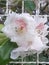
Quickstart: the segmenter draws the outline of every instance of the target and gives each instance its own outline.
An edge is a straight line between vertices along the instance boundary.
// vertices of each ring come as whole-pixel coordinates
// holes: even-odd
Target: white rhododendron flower
[[[19,56],[23,56],[24,54],[24,57],[27,53],[28,55],[34,53],[39,53],[48,47],[46,45],[48,42],[48,38],[47,40],[46,36],[48,33],[47,28],[48,30],[48,25],[45,24],[47,20],[47,19],[46,15],[44,18],[37,16],[36,16],[33,18],[30,14],[26,13],[19,14],[13,13],[9,15],[8,16],[4,24],[5,25],[3,29],[2,30],[5,34],[6,36],[10,38],[12,42],[16,42],[16,43],[18,46],[18,48],[14,49],[11,53],[11,58],[14,59],[15,59]],[[24,51],[32,51],[30,52],[24,53]]]

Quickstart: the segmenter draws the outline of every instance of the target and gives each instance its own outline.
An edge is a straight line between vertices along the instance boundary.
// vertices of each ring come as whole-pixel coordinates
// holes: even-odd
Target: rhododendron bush
[[[8,15],[4,23],[4,27],[2,29],[3,34],[4,32],[6,43],[6,45],[4,45],[4,43],[1,45],[6,46],[8,42],[8,47],[7,47],[4,49],[10,48],[8,49],[9,53],[8,55],[10,59],[16,59],[20,56],[23,57],[21,56],[25,57],[27,55],[31,55],[37,53],[39,53],[39,55],[42,51],[47,49],[48,38],[47,40],[46,36],[48,35],[48,31],[47,28],[48,30],[48,25],[46,24],[47,20],[47,16],[44,16],[44,18],[37,16],[37,15],[33,17],[29,14],[27,13],[18,14],[14,13],[12,13]],[[6,50],[5,53],[7,52]]]

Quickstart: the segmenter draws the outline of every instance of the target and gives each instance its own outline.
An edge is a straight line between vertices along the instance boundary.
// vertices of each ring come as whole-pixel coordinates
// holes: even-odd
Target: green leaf
[[[4,34],[5,33],[0,33],[0,45],[2,45],[5,41],[7,38]]]
[[[0,65],[5,65],[9,63],[11,59],[10,58],[10,54],[12,50],[13,49],[17,47],[18,47],[16,43],[10,42],[10,40],[6,37],[4,33],[1,32],[1,30],[3,27],[2,23],[1,25],[0,23]]]
[[[25,10],[31,14],[32,14],[32,12],[35,8],[36,7],[34,2],[32,1],[28,1],[30,0],[24,2],[25,6]]]
[[[17,47],[16,43],[10,42],[11,41],[7,38],[2,44],[0,47],[0,65],[7,65],[5,64],[9,63],[10,59],[11,61],[10,56],[11,50]]]
[[[1,31],[4,26],[3,24],[0,24],[0,46],[7,38],[4,33],[1,32],[3,31]]]
[[[5,26],[2,24],[0,24],[0,31],[1,33],[1,29]]]
[[[6,5],[6,0],[0,0],[0,7],[5,7]]]
[[[5,38],[6,37],[4,33],[0,33],[0,38]]]

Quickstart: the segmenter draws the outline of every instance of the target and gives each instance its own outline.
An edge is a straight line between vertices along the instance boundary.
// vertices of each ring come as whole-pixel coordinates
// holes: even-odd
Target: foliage
[[[35,10],[35,6],[36,7],[34,2],[32,1],[28,1],[26,0],[24,4],[25,4],[25,10],[31,14],[32,14],[33,10]]]
[[[13,49],[17,47],[16,43],[10,42],[10,41],[1,31],[0,33],[0,65],[7,65],[5,64],[9,63],[10,59],[11,61],[10,57],[10,53],[12,50]],[[0,25],[0,30],[3,26],[4,25]]]

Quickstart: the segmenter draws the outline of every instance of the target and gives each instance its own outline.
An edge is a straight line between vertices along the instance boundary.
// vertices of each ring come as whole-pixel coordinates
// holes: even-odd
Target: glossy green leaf
[[[0,65],[4,65],[8,64],[9,61],[10,63],[10,56],[11,50],[15,48],[16,47],[17,47],[16,43],[10,42],[10,40],[6,37],[4,33],[0,32]],[[4,28],[3,27],[1,24],[0,27],[1,25],[0,29]]]
[[[25,6],[25,10],[31,14],[32,14],[32,12],[35,8],[36,7],[34,2],[32,1],[28,1],[30,0],[24,2]]]
[[[4,65],[8,64],[10,60],[10,56],[11,50],[17,47],[16,43],[10,42],[10,40],[8,38],[5,40],[4,41],[0,47],[0,65]]]

